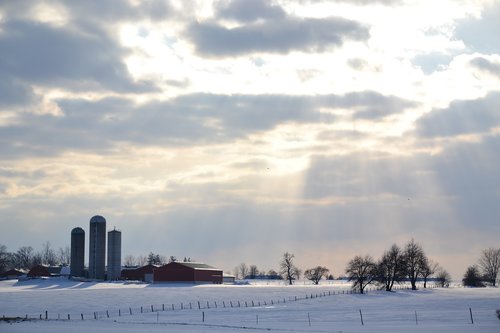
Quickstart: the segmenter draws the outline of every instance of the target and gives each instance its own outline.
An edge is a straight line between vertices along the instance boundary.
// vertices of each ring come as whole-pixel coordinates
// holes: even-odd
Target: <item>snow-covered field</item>
[[[0,316],[31,318],[30,320],[17,322],[0,322],[0,332],[88,332],[92,330],[96,332],[233,332],[248,331],[305,332],[500,332],[500,321],[494,313],[500,306],[500,288],[472,289],[457,288],[420,290],[416,291],[400,290],[390,293],[379,291],[370,291],[365,295],[348,294],[349,285],[338,282],[315,286],[302,283],[292,286],[262,282],[250,285],[161,285],[75,282],[61,279],[23,281],[0,281]]]

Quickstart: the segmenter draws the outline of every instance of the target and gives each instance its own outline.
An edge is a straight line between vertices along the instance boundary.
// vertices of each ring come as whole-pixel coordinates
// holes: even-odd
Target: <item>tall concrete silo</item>
[[[70,273],[71,276],[82,277],[84,276],[85,240],[85,233],[83,229],[79,227],[75,227],[71,232],[71,250]]]
[[[108,232],[108,245],[107,268],[107,280],[115,280],[119,278],[121,274],[121,232],[115,229]]]
[[[106,221],[104,217],[98,215],[91,218],[90,222],[89,257],[89,278],[96,279],[103,279],[105,278],[106,234]]]

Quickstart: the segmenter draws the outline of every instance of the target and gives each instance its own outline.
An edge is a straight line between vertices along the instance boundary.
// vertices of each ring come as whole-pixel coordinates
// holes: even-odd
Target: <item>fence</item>
[[[350,289],[345,289],[343,290],[336,290],[324,291],[317,293],[310,293],[299,296],[289,296],[267,300],[246,300],[212,301],[206,301],[154,304],[122,308],[101,310],[92,312],[64,313],[51,312],[47,310],[41,313],[32,314],[26,314],[15,317],[10,317],[2,316],[0,319],[7,320],[96,320],[129,316],[140,315],[148,313],[152,313],[170,311],[195,310],[201,311],[205,310],[223,308],[254,308],[258,307],[279,305],[294,302],[338,295],[357,294],[361,292]],[[393,290],[410,290],[409,286],[404,285],[402,286],[394,286]],[[372,287],[373,288],[365,288],[364,292],[367,293],[381,289]]]

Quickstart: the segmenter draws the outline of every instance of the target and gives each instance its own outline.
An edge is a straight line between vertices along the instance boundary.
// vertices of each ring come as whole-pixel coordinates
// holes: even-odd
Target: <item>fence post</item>
[[[204,310],[202,313],[202,322],[206,321],[205,320]]]
[[[68,314],[68,320],[70,320],[70,314]]]
[[[474,324],[473,316],[471,308],[469,308],[470,316],[471,320],[471,324]]]
[[[172,305],[172,311],[174,311],[175,310],[174,305],[173,303]]]
[[[141,313],[143,313],[143,307],[141,305],[141,309],[140,307],[141,310]]]
[[[308,311],[308,321],[310,327],[311,325],[310,314]]]
[[[82,322],[84,320],[83,316],[83,312],[81,315]]]
[[[363,327],[364,325],[363,317],[361,309],[359,309],[361,323]]]
[[[198,300],[198,308],[201,309],[200,302]]]
[[[130,306],[129,309],[130,315],[132,315],[132,311]]]
[[[152,304],[151,307],[151,312],[154,312],[154,308]]]
[[[47,321],[48,317],[48,311],[45,311],[45,318]]]
[[[109,312],[110,311],[106,310],[107,318],[109,318]]]
[[[94,319],[97,320],[97,316],[95,311],[94,314]]]

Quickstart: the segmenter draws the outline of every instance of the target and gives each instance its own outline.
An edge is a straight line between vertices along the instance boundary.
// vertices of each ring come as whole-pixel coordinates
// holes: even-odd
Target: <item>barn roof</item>
[[[159,268],[166,268],[177,265],[182,265],[182,266],[196,270],[205,270],[222,271],[222,270],[206,264],[198,262],[182,262],[174,261],[176,262],[171,262]]]

